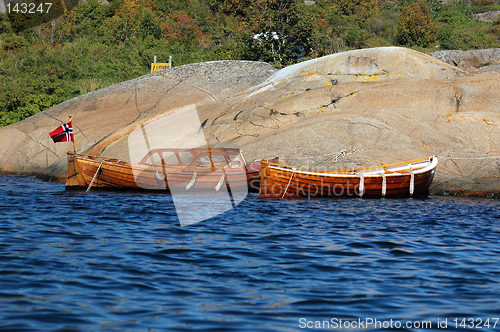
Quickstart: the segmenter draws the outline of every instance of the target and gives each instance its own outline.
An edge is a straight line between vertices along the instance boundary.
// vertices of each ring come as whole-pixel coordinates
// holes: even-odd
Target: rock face
[[[479,21],[489,22],[491,23],[497,21],[500,17],[500,10],[493,10],[495,11],[491,11],[484,13],[480,13],[476,14],[476,20]]]
[[[66,165],[65,152],[72,147],[66,143],[53,144],[47,133],[67,120],[67,114],[73,114],[78,152],[98,154],[130,160],[128,152],[128,134],[146,121],[186,105],[195,104],[206,140],[211,144],[230,141],[241,147],[248,160],[278,156],[287,164],[317,170],[384,164],[438,155],[440,162],[431,190],[432,194],[496,195],[500,193],[500,98],[500,73],[471,73],[421,53],[404,48],[390,47],[345,52],[308,61],[277,71],[264,63],[246,62],[216,62],[184,66],[149,75],[76,98],[16,124],[0,129],[0,168],[4,174],[44,174],[47,178],[64,179]],[[338,158],[333,157],[344,150]]]
[[[470,72],[480,72],[493,71],[500,72],[500,48],[494,49],[472,50],[468,51],[452,50],[439,51],[427,54],[449,64]]]
[[[234,94],[245,90],[263,81],[277,70],[265,63],[243,61],[222,61],[218,62],[194,64],[148,75],[83,95],[60,104],[20,122],[0,129],[0,169],[2,174],[13,175],[37,175],[44,174],[50,178],[58,179],[65,176],[66,168],[65,153],[72,148],[71,143],[62,143],[54,144],[48,135],[50,131],[69,120],[68,115],[72,115],[77,151],[81,153],[99,153],[105,144],[109,144],[116,140],[118,132],[126,132],[127,128],[132,128],[139,123],[170,110],[190,104],[207,103],[225,99]]]

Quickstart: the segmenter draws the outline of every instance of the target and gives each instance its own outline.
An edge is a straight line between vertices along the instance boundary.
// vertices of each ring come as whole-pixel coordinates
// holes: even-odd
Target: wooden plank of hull
[[[295,171],[289,168],[275,167],[265,164],[261,174],[261,197],[272,197],[276,198],[287,197],[359,197],[360,175],[350,175],[346,173],[341,176],[336,176],[330,172],[318,173]],[[385,197],[403,197],[410,196],[409,187],[410,187],[411,175],[408,173],[404,174],[386,174],[386,193]],[[414,189],[413,196],[421,196],[426,195],[434,175],[434,168],[424,172],[414,174]],[[364,190],[363,197],[382,197],[382,184],[383,180],[381,175],[368,175],[364,177]]]
[[[249,192],[260,192],[261,171],[262,165],[261,161],[254,161],[247,164],[246,167],[247,186]],[[276,157],[275,158],[263,160],[269,163],[278,163],[280,158]]]
[[[80,173],[77,162],[76,163],[74,154],[68,154],[67,158],[68,160],[68,175],[66,183],[66,186],[76,188],[85,186],[85,182],[81,174]]]
[[[146,190],[167,190],[171,188],[180,188],[184,190],[193,177],[193,167],[189,166],[190,170],[186,170],[187,165],[167,165],[168,178],[164,179],[163,167],[159,165],[146,164],[148,157],[156,152],[160,153],[163,149],[150,151],[139,164],[130,164],[114,158],[102,158],[98,156],[78,155],[71,152],[68,153],[68,177],[66,183],[66,190],[79,190],[88,188],[93,179],[92,188]],[[260,181],[261,161],[245,164],[241,156],[246,174],[241,174],[241,168],[234,168],[228,167],[224,168],[226,175],[226,185],[229,190],[235,190],[246,189],[257,192],[260,190]],[[201,189],[215,189],[222,175],[222,170],[214,167],[206,169],[195,168],[197,176],[192,190]],[[206,153],[205,149],[184,149],[187,151]],[[240,151],[225,150],[225,153],[236,154]],[[279,162],[278,157],[267,160],[269,162]],[[218,154],[215,148],[212,153]]]
[[[95,179],[91,188],[125,188],[127,187],[138,188],[135,182],[133,172],[132,174],[132,169],[123,165],[113,165],[104,161],[98,174],[96,175],[98,169],[101,163],[96,160],[92,160],[77,158],[78,163],[80,166],[81,173],[87,186],[91,183],[95,175]]]
[[[248,190],[251,192],[259,192],[260,186],[260,171],[254,171],[252,172],[248,172],[246,173],[247,183]]]
[[[124,163],[120,164],[105,162],[101,163],[100,161],[96,160],[77,158],[77,163],[79,166],[81,175],[84,180],[84,186],[88,186],[96,174],[92,188],[124,189],[165,190],[175,188],[185,189],[187,184],[192,180],[193,172],[183,172],[182,167],[170,167],[167,171],[168,177],[164,180],[157,180],[156,173],[163,177],[163,171],[162,166],[156,165],[141,166]],[[214,190],[222,175],[222,170],[213,171],[209,170],[200,170],[192,190],[201,189],[210,189]],[[231,188],[234,190],[241,187],[246,187],[247,183],[246,176],[239,173],[235,170],[227,169],[226,171],[231,177]],[[101,167],[97,176],[96,173],[101,164]],[[137,172],[134,176],[134,170]]]

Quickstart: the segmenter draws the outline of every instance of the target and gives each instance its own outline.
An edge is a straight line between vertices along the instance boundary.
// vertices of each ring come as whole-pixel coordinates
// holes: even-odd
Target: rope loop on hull
[[[364,175],[362,174],[360,174],[359,192],[359,196],[362,197],[364,193]]]
[[[386,196],[386,176],[384,173],[382,176],[382,192],[381,196],[384,197]]]
[[[189,190],[195,183],[197,176],[197,175],[196,171],[193,171],[193,175],[192,178],[188,184],[187,183],[186,190]]]
[[[414,192],[414,175],[413,171],[409,170],[408,172],[410,173],[410,177],[409,192],[410,196],[413,196]]]
[[[222,170],[222,174],[220,179],[218,183],[215,188],[216,192],[217,190],[218,192],[224,183],[225,178],[225,174],[224,170]]]

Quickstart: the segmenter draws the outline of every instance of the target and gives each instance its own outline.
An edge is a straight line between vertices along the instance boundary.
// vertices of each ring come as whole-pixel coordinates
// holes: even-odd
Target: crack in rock
[[[279,125],[275,125],[274,127],[272,126],[267,126],[254,123],[252,120],[249,121],[252,125],[264,128],[269,128],[275,130],[275,129],[279,129]],[[275,122],[277,121],[274,119],[269,119],[271,120]]]
[[[227,105],[228,109],[223,113],[215,117],[211,122],[211,126],[213,126],[214,125],[216,120],[221,117],[229,113],[230,109],[229,111],[230,104],[225,100],[221,101],[223,102]]]
[[[246,136],[254,137],[258,137],[261,135],[255,134],[256,135],[248,134],[243,134],[239,132],[238,127],[239,126],[235,126],[234,128],[237,134],[241,137]]]
[[[238,120],[238,116],[244,111],[242,110],[243,111],[239,111],[233,119],[233,121],[237,121]]]
[[[9,145],[5,151],[0,158],[0,160],[2,160],[12,147],[12,146],[17,138],[22,135],[27,135],[23,132],[21,132],[17,135],[11,140]]]
[[[350,93],[342,96],[343,95],[338,96],[340,95],[334,96],[333,94],[331,98],[331,103],[328,104],[323,106],[324,107],[326,107],[332,105],[335,107],[333,108],[337,108],[336,103],[338,103],[341,99],[353,96],[358,93],[361,89],[359,90],[357,90]]]
[[[31,139],[31,140],[37,144],[41,145],[42,146],[47,150],[51,152],[56,156],[58,156],[57,154],[48,147],[46,146],[42,143],[37,140],[34,139],[30,134],[26,134],[27,137]],[[43,150],[42,150],[40,151],[38,152],[40,153],[35,154],[35,156],[43,152]]]
[[[130,125],[138,120],[142,115],[147,114],[156,108],[159,104],[165,97],[165,96],[179,85],[182,84],[183,80],[179,80],[177,83],[167,90],[164,94],[159,97],[155,104],[148,109],[143,112],[142,112],[138,109],[137,102],[137,92],[135,96],[136,102],[136,109],[139,114],[140,115],[137,115],[135,119],[128,123],[126,126]],[[108,137],[114,133],[112,133],[102,138],[104,139]]]

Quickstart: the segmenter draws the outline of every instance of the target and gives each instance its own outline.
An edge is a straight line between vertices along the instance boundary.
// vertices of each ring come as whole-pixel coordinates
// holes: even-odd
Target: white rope
[[[407,171],[410,173],[410,181],[409,190],[410,196],[412,196],[414,192],[414,173],[410,170]]]
[[[309,157],[293,158],[282,158],[284,159],[291,160],[295,160],[312,159],[330,156],[334,156],[332,159],[333,162],[337,162],[338,158],[342,156],[343,157],[350,154],[354,154],[354,153],[358,152],[356,146],[351,146],[347,149],[343,149],[339,152],[326,154],[322,155]],[[358,151],[364,151],[364,149],[362,149]]]
[[[492,159],[496,159],[500,158],[500,156],[493,156],[491,157],[472,157],[468,158],[462,157],[437,157],[440,159],[447,159],[464,160],[475,160]]]
[[[362,197],[364,193],[364,175],[362,174],[360,174],[360,180],[359,189],[359,193],[360,197]]]
[[[164,174],[163,178],[161,177],[158,171],[157,169],[154,175],[156,179],[156,180],[163,181],[164,181],[166,176]]]
[[[285,196],[290,184],[296,170],[296,168],[293,168],[293,172],[288,183],[286,188],[281,198],[285,198],[283,197]]]
[[[186,190],[190,189],[195,183],[197,175],[196,171],[193,171],[193,175],[191,180],[186,187]]]
[[[364,151],[364,149],[358,150],[355,146],[351,146],[347,149],[343,149],[339,152],[326,154],[315,156],[309,157],[293,158],[289,158],[283,157],[283,159],[291,160],[295,160],[312,159],[330,156],[333,156],[332,162],[337,162],[339,157],[345,157],[346,155],[353,154],[360,151]],[[462,157],[438,156],[439,159],[445,159],[468,160],[472,160],[493,159],[499,159],[500,156],[477,157]]]
[[[221,187],[224,182],[225,177],[225,173],[223,169],[222,171],[222,174],[220,179],[218,183],[215,188],[216,191],[219,191]]]
[[[103,161],[101,161],[100,165],[97,170],[90,184],[89,185],[89,186],[86,191],[87,192],[89,192],[91,188],[98,173],[101,168]]]
[[[382,197],[385,197],[386,195],[386,176],[384,173],[382,176]]]
[[[283,159],[291,160],[295,160],[312,159],[325,157],[330,156],[335,156],[332,158],[332,162],[337,162],[339,157],[344,157],[347,155],[355,153],[359,151],[364,151],[364,149],[359,150],[354,146],[352,146],[348,149],[350,150],[344,149],[339,152],[309,157],[293,158],[291,158],[283,157]],[[500,156],[482,157],[452,157],[448,156],[446,157],[442,156],[438,156],[439,159],[443,160],[447,159],[460,160],[472,160],[495,159],[499,159],[500,157]]]
[[[355,146],[350,146],[349,148],[349,152],[345,149],[342,150],[335,155],[334,156],[332,159],[332,162],[335,163],[337,162],[339,157],[345,157],[346,155],[356,153],[357,149]]]

